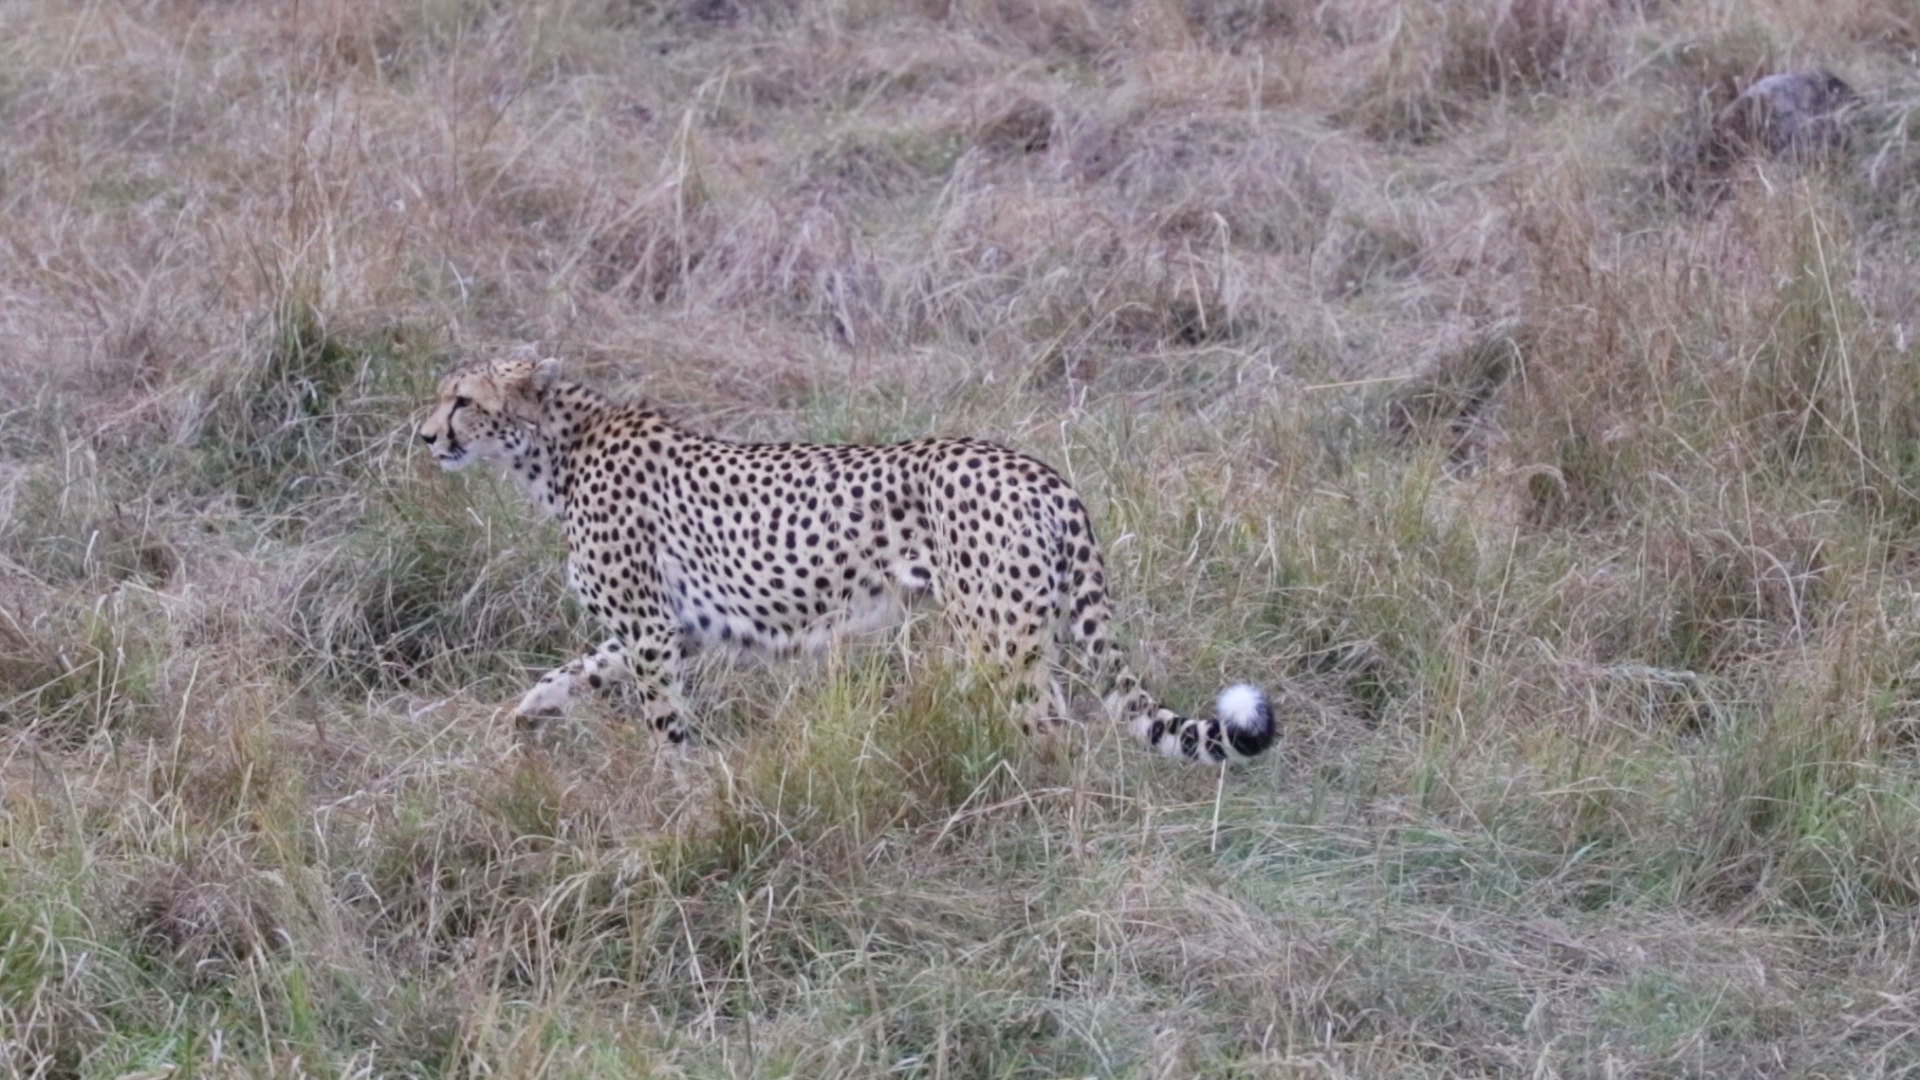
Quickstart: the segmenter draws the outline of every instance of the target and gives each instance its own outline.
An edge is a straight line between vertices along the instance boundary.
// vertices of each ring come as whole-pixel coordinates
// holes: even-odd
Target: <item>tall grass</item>
[[[927,1077],[1911,1075],[1918,1061],[1908,981],[1916,871],[1915,411],[1908,10],[1887,2],[1667,5],[1613,2],[671,3],[374,1],[269,7],[28,3],[0,10],[1,228],[0,502],[0,1073],[45,1078],[136,1075]],[[757,440],[989,435],[1055,463],[1094,510],[1124,637],[1149,683],[1183,709],[1244,678],[1273,690],[1284,736],[1269,760],[1220,776],[1148,757],[1075,686],[1074,721],[1046,741],[1022,738],[998,687],[969,673],[929,619],[804,661],[693,664],[694,748],[662,751],[613,694],[530,746],[505,715],[530,680],[594,640],[563,588],[563,540],[499,477],[434,472],[409,430],[443,365],[532,340],[608,391],[647,398],[704,431]],[[1821,161],[1757,159],[1714,139],[1718,112],[1759,73],[1825,65],[1862,91],[1851,137]]]

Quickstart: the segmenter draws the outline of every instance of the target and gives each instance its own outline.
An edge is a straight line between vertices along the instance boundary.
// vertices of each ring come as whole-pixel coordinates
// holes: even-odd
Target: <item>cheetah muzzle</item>
[[[1275,741],[1275,722],[1265,694],[1245,683],[1221,692],[1213,717],[1191,719],[1163,707],[1146,691],[1107,632],[1111,611],[1101,555],[1083,501],[1053,469],[1031,457],[976,439],[931,438],[890,445],[739,444],[690,433],[643,404],[619,402],[559,376],[559,361],[510,359],[464,363],[446,375],[418,435],[444,469],[459,469],[479,460],[505,467],[532,499],[565,526],[569,587],[611,636],[592,651],[544,675],[515,708],[522,728],[565,710],[581,688],[635,683],[645,720],[675,744],[688,737],[680,671],[685,654],[707,645],[778,652],[819,647],[843,632],[883,624],[911,600],[930,599],[967,643],[1009,675],[1026,729],[1044,728],[1060,695],[1055,678],[1057,648],[1064,644],[1103,696],[1107,711],[1161,754],[1210,764],[1255,757]]]

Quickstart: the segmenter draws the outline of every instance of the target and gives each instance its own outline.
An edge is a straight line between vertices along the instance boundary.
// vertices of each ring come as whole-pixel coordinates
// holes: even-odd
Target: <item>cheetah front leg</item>
[[[647,636],[633,650],[632,667],[640,698],[643,718],[651,729],[660,733],[670,744],[683,744],[688,736],[683,694],[682,657],[676,638],[663,630]]]
[[[637,688],[643,717],[651,729],[659,732],[673,745],[685,742],[688,731],[684,718],[680,653],[666,638],[654,635],[632,645],[620,638],[610,638],[594,651],[546,674],[523,698],[514,713],[517,727],[523,732],[536,733],[545,719],[565,712],[582,682],[597,692],[620,682],[633,682]]]
[[[546,719],[563,714],[576,696],[576,687],[583,682],[592,689],[597,690],[634,678],[635,674],[629,654],[620,638],[609,638],[593,651],[545,674],[523,697],[514,710],[515,727],[527,732],[536,732]]]

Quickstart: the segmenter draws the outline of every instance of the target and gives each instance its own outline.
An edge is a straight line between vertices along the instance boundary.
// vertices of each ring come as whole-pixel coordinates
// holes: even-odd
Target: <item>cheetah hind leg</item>
[[[1030,740],[1046,756],[1052,756],[1063,748],[1071,716],[1069,702],[1064,688],[1057,676],[1052,657],[1042,650],[1033,650],[1024,660],[1005,672],[1011,686],[1015,721],[1021,734]]]

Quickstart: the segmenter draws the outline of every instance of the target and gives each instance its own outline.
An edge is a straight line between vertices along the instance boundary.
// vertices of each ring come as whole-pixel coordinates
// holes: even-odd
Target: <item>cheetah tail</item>
[[[1271,706],[1262,690],[1248,684],[1236,684],[1220,692],[1213,717],[1189,718],[1155,704],[1129,673],[1123,673],[1109,701],[1121,706],[1134,735],[1163,756],[1183,757],[1198,763],[1211,764],[1252,759],[1267,750],[1276,739],[1276,727]],[[1129,690],[1122,689],[1128,682],[1134,683]]]

